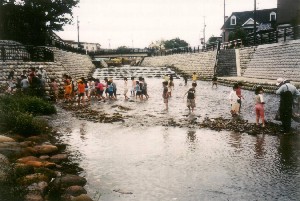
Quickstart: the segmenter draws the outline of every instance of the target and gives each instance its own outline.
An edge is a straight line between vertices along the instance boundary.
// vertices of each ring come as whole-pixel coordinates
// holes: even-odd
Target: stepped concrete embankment
[[[236,76],[229,76],[234,74],[230,66],[228,66],[229,62],[224,59],[217,60],[218,56],[216,51],[191,54],[178,54],[166,56],[146,57],[141,65],[142,66],[151,66],[155,67],[162,66],[171,66],[185,74],[191,75],[194,71],[200,75],[200,79],[206,80],[213,76],[215,72],[220,72],[222,66],[226,66],[225,70],[231,69],[227,76],[226,75],[220,76],[218,78],[220,84],[230,86],[237,82],[242,82],[245,89],[254,90],[256,85],[262,85],[265,89],[266,92],[273,93],[277,89],[276,82],[277,78],[281,77],[290,80],[298,88],[300,88],[300,40],[294,40],[292,41],[248,47],[235,50],[236,57],[231,57],[227,59],[235,59],[234,65],[236,64]]]
[[[177,54],[165,56],[150,57],[146,57],[143,61],[141,65],[141,66],[156,67],[168,66],[172,67],[189,75],[192,75],[194,71],[195,72],[201,76],[203,78],[210,78],[214,75],[215,69],[217,51],[212,51],[208,52],[204,52],[187,54]]]
[[[300,88],[300,40],[291,41],[273,44],[262,45],[255,47],[245,48],[239,49],[239,57],[241,76],[235,77],[219,77],[219,83],[225,85],[230,86],[234,83],[238,82],[242,82],[245,89],[254,90],[255,85],[260,85],[264,87],[266,92],[273,93],[277,88],[276,83],[276,79],[280,77],[290,80],[297,88]]]

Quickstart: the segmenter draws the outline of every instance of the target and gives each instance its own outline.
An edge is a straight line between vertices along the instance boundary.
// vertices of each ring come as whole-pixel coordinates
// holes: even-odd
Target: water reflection
[[[83,141],[87,140],[86,139],[85,135],[86,137],[86,123],[84,122],[80,124],[79,133],[80,131],[80,137],[82,140]]]
[[[229,143],[231,147],[235,148],[236,153],[237,152],[241,151],[242,134],[234,132],[230,132],[230,133],[229,137],[230,135],[229,141],[230,139]]]
[[[196,149],[196,145],[197,139],[196,131],[194,130],[188,130],[187,133],[187,140],[186,140],[190,150],[193,151],[197,150]]]
[[[299,136],[289,135],[283,135],[279,137],[279,144],[278,151],[280,158],[280,162],[281,168],[284,172],[284,170],[292,169],[298,166],[299,164],[299,149],[300,145],[299,140]],[[295,140],[295,136],[297,140]]]
[[[254,147],[255,145],[255,158],[260,159],[258,158],[262,158],[265,154],[265,135],[257,135],[256,137],[256,141]]]

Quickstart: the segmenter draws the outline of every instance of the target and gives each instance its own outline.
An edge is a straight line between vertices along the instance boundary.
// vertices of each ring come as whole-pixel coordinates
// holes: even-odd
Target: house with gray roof
[[[254,32],[254,11],[245,11],[243,12],[233,12],[226,20],[221,29],[223,33],[225,36],[225,38],[223,34],[223,42],[228,42],[229,36],[230,33],[235,31],[237,28],[241,28],[245,30],[249,34]],[[275,29],[276,22],[277,18],[277,8],[274,8],[270,9],[256,10],[256,32]]]

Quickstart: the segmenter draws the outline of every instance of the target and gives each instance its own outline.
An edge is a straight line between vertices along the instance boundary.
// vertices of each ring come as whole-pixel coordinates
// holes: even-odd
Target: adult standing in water
[[[277,91],[276,92],[277,95],[280,95],[280,100],[279,109],[280,119],[282,123],[283,132],[290,132],[291,127],[292,109],[293,105],[293,101],[294,97],[299,96],[300,96],[300,93],[295,86],[291,84],[288,80],[284,80],[283,78],[278,78],[277,81],[276,85],[279,87]]]

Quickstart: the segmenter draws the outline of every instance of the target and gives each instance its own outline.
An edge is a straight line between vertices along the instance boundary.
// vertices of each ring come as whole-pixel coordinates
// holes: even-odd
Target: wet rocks
[[[122,114],[118,113],[109,114],[95,110],[92,109],[88,107],[81,108],[76,105],[63,105],[62,108],[69,111],[73,111],[73,114],[80,119],[87,120],[95,122],[107,123],[120,122],[124,122],[124,118]],[[128,111],[130,108],[125,107],[117,105],[113,107],[118,107],[119,109]]]
[[[80,196],[82,194],[87,194],[87,192],[82,186],[74,185],[76,186],[71,186],[66,189],[65,193],[75,197],[78,196]]]
[[[67,145],[56,145],[50,142],[54,139],[50,135],[56,136],[57,132],[49,132],[48,134],[38,135],[40,136],[23,137],[16,135],[9,133],[9,136],[0,136],[0,180],[1,184],[16,185],[20,191],[19,196],[25,201],[63,200],[63,196],[65,195],[72,200],[91,200],[83,186],[87,183],[85,178],[72,174],[68,174],[65,172],[76,171],[77,167],[71,167],[72,163],[68,158],[68,154],[63,152]],[[74,168],[74,170],[67,169],[69,168]],[[67,167],[64,163],[68,163]]]
[[[225,119],[221,117],[217,118],[211,119],[207,118],[206,118],[198,125],[202,128],[209,128],[213,130],[219,131],[224,130],[232,131],[240,133],[246,133],[251,135],[262,134],[276,135],[281,133],[280,130],[280,126],[271,122],[267,122],[265,127],[260,127],[253,123],[250,123],[246,120],[244,120],[238,117],[231,119]]]
[[[15,140],[9,137],[8,137],[1,135],[0,136],[0,143],[7,142],[15,142]]]
[[[68,174],[66,175],[65,175],[59,178],[56,178],[53,183],[54,183],[55,187],[59,187],[56,185],[62,186],[60,187],[66,188],[72,186],[84,186],[86,183],[87,182],[85,178],[75,175],[72,175]]]
[[[56,146],[47,144],[43,144],[45,145],[41,145],[33,147],[36,150],[37,154],[49,154],[54,153],[58,151],[58,148]]]

